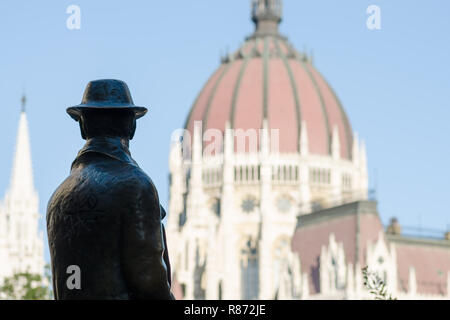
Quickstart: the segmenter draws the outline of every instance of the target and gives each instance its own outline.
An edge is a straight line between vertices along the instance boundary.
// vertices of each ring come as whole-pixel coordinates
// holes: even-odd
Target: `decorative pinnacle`
[[[26,105],[27,99],[25,94],[23,94],[21,100],[21,112],[25,112],[26,110]]]
[[[252,0],[252,19],[255,23],[256,27],[255,35],[278,35],[278,25],[282,20],[282,6],[283,8],[282,0]]]

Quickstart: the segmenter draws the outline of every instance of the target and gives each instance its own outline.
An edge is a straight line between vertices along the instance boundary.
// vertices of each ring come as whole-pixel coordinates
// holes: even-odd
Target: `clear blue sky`
[[[45,217],[46,203],[53,191],[68,174],[71,162],[83,144],[77,124],[65,114],[66,107],[79,103],[87,81],[101,78],[116,78],[127,81],[136,104],[150,107],[149,115],[139,121],[137,134],[131,145],[132,154],[141,166],[153,179],[159,190],[162,203],[168,205],[168,157],[170,137],[173,130],[182,126],[195,97],[211,73],[218,67],[220,54],[227,49],[234,51],[253,30],[249,15],[249,0],[139,1],[84,0],[48,1],[1,0],[0,5],[0,92],[1,100],[0,133],[2,140],[0,163],[0,192],[4,193],[9,183],[22,91],[26,89],[36,187],[40,196],[40,212]],[[414,1],[362,0],[337,1],[333,0],[284,0],[285,10],[282,31],[298,49],[314,50],[315,64],[336,90],[345,107],[354,128],[366,142],[372,186],[377,175],[379,208],[383,222],[387,223],[392,216],[397,216],[404,225],[446,229],[450,221],[449,199],[450,129],[450,75],[450,18],[450,2],[445,0]],[[372,4],[381,6],[382,31],[369,31],[366,27],[366,8]],[[66,9],[71,3],[81,7],[81,30],[66,29]]]

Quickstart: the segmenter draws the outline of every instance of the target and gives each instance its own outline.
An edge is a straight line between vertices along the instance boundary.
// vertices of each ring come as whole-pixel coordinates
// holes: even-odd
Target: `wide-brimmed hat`
[[[147,108],[134,105],[129,88],[126,83],[120,80],[109,79],[99,80],[89,82],[85,90],[81,104],[67,108],[67,112],[74,120],[79,121],[80,117],[82,111],[88,109],[129,109],[133,111],[137,119],[142,117],[148,112]]]

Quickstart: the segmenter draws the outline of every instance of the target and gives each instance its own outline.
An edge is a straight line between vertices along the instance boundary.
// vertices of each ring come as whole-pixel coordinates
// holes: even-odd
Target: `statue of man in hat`
[[[49,201],[47,212],[47,227],[53,277],[54,298],[61,300],[81,299],[85,300],[134,299],[174,299],[171,292],[170,269],[164,227],[161,222],[165,214],[164,210],[160,204],[157,191],[152,181],[139,167],[130,155],[129,142],[133,137],[136,129],[136,120],[146,114],[147,108],[135,106],[126,83],[116,80],[99,80],[88,83],[81,105],[66,109],[70,116],[79,123],[82,136],[86,143],[72,164],[70,176],[59,186]]]

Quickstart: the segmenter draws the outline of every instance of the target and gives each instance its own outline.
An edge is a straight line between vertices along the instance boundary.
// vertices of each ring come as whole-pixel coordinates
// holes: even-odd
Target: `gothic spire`
[[[278,35],[278,26],[282,19],[282,0],[252,0],[252,19],[256,25],[255,36]]]
[[[12,195],[17,195],[23,197],[34,193],[34,186],[33,179],[31,155],[29,134],[27,116],[26,117],[25,106],[26,99],[24,95],[22,98],[22,111],[20,115],[19,126],[18,130],[14,160],[10,185],[9,192]]]

